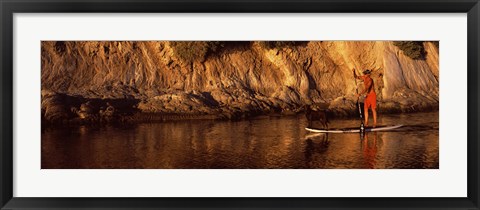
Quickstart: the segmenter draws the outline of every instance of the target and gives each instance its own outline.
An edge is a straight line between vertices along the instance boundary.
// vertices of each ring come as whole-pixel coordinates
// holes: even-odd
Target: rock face
[[[325,109],[329,109],[339,115],[344,115],[354,113],[356,101],[354,95],[356,88],[352,73],[352,68],[358,69],[357,74],[366,69],[371,69],[378,98],[379,112],[402,112],[438,109],[439,85],[439,48],[432,42],[423,42],[427,57],[421,60],[412,60],[390,41],[310,41],[302,44],[269,49],[263,47],[257,42],[245,42],[224,49],[208,56],[203,61],[185,62],[178,57],[175,50],[168,41],[120,41],[97,42],[93,41],[68,41],[64,42],[44,41],[42,45],[42,97],[42,107],[45,119],[56,119],[76,116],[82,105],[90,100],[104,100],[103,107],[108,100],[120,100],[139,101],[131,106],[135,113],[155,113],[199,116],[204,115],[213,115],[223,118],[234,118],[269,113],[288,113],[301,111],[304,104],[316,104]],[[67,97],[77,97],[76,103],[70,103]],[[92,115],[91,111],[83,111],[83,117]],[[363,89],[363,84],[357,80],[359,90]],[[112,104],[110,110],[119,110]]]

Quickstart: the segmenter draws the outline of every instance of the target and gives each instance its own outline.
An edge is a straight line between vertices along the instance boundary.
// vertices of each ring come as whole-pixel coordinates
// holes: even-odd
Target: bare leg
[[[364,123],[366,127],[368,124],[368,116],[369,118],[368,113],[368,108],[366,105],[364,108],[364,116],[365,120]]]
[[[376,127],[377,123],[377,115],[376,108],[372,108],[373,118],[374,122],[373,127]]]

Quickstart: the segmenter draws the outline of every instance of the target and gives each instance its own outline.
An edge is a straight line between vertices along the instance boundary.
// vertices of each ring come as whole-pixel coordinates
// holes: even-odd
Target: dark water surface
[[[378,124],[385,125],[400,124],[409,125],[392,132],[369,132],[362,140],[359,134],[313,134],[305,130],[307,122],[303,115],[284,117],[269,117],[258,119],[233,122],[229,121],[197,120],[132,125],[120,127],[116,126],[93,127],[85,126],[69,128],[53,128],[42,131],[42,169],[61,168],[87,168],[91,169],[106,168],[136,168],[163,169],[167,168],[188,169],[204,168],[208,169],[227,168],[232,169],[261,168],[389,168],[439,168],[439,122],[438,112],[394,115],[381,115]],[[338,128],[358,126],[360,122],[356,119],[331,120],[330,128]]]

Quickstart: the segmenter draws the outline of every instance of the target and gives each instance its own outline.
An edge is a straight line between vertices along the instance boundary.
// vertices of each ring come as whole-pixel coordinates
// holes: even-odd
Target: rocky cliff
[[[163,119],[167,116],[210,116],[214,118],[233,118],[270,113],[293,113],[301,111],[304,104],[315,104],[322,108],[331,110],[337,115],[345,115],[354,113],[356,101],[354,95],[356,88],[352,72],[353,68],[358,69],[357,74],[366,69],[371,69],[378,98],[378,112],[405,112],[438,109],[439,85],[439,54],[438,43],[430,42],[423,42],[425,56],[421,59],[412,59],[390,41],[312,41],[270,48],[264,46],[259,42],[233,42],[199,60],[187,61],[180,59],[178,50],[169,41],[44,41],[41,46],[42,74],[42,113],[46,120],[67,119],[88,119],[105,115],[114,116],[119,113],[131,116],[141,113],[153,116],[160,113]],[[364,86],[357,80],[360,89]]]

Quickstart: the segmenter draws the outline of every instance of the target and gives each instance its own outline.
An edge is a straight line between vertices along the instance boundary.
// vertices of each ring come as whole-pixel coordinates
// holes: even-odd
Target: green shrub
[[[207,57],[210,53],[218,52],[217,51],[225,46],[224,42],[218,41],[170,41],[170,45],[174,50],[175,55],[182,60],[187,63],[192,63],[195,61],[204,62]]]
[[[243,50],[253,42],[247,41],[170,41],[170,45],[173,49],[176,57],[180,59],[184,62],[190,64],[194,62],[202,62],[206,60],[209,56],[222,51],[235,50]],[[274,48],[279,49],[285,47],[296,46],[307,42],[303,41],[259,41],[260,45],[266,49],[270,49]]]
[[[393,44],[399,48],[401,50],[402,50],[405,55],[413,59],[425,59],[426,52],[424,48],[423,43],[422,41],[394,41]]]

